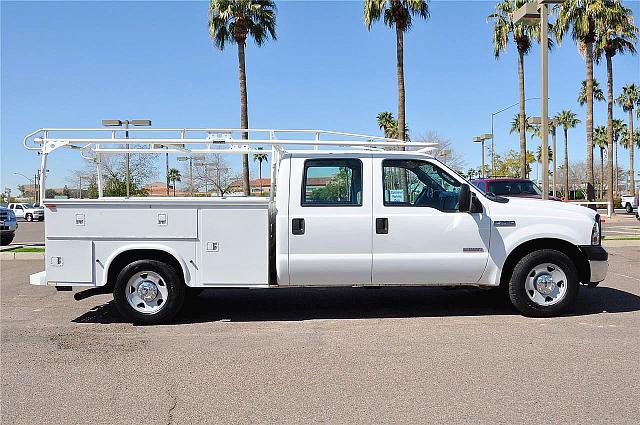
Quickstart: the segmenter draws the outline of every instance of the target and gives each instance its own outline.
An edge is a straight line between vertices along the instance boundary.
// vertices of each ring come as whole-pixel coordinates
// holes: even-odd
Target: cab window
[[[384,206],[429,207],[445,212],[454,212],[458,210],[458,199],[461,183],[435,164],[429,162],[414,160],[384,160],[383,165]]]
[[[362,162],[358,159],[318,159],[316,160],[306,160],[304,169],[301,206],[362,206]]]

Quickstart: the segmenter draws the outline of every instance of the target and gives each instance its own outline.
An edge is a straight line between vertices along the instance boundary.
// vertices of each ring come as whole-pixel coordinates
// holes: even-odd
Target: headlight
[[[596,214],[595,221],[595,222],[592,229],[591,238],[591,245],[600,245],[601,243],[601,227],[600,216]]]
[[[9,210],[8,215],[11,220],[15,219],[16,218],[15,213],[13,210]]]

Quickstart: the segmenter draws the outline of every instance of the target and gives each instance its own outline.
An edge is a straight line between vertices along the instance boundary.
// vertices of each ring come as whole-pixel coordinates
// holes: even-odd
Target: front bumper
[[[581,251],[584,253],[589,263],[590,269],[590,283],[597,283],[602,281],[605,279],[608,269],[608,252],[601,246],[596,246],[586,245],[584,246],[580,246]]]

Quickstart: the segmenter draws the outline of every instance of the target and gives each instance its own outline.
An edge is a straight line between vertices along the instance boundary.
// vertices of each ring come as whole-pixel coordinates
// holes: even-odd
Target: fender
[[[107,259],[105,263],[102,279],[100,286],[106,285],[110,266],[115,258],[119,255],[125,252],[135,250],[151,250],[162,251],[170,255],[176,259],[182,268],[183,276],[186,284],[190,283],[191,276],[185,260],[173,249],[164,245],[158,244],[129,244],[116,249]]]
[[[529,242],[542,239],[553,239],[560,240],[575,246],[582,244],[588,244],[591,242],[585,240],[586,235],[579,235],[574,228],[561,224],[554,224],[552,225],[530,225],[514,231],[507,231],[503,234],[495,229],[492,229],[489,261],[482,280],[486,284],[493,286],[499,285],[505,262],[511,253],[519,247]]]

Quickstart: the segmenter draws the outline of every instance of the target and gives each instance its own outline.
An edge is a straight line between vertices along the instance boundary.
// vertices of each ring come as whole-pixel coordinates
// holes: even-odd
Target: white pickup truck
[[[25,220],[30,222],[35,220],[39,221],[44,220],[44,209],[34,206],[30,204],[22,203],[9,203],[8,208],[12,210],[17,218],[21,218]]]
[[[633,213],[634,209],[638,209],[638,208],[640,201],[640,194],[637,194],[633,196],[631,195],[623,195],[621,198],[621,203],[623,208],[625,208],[625,211],[630,214]]]
[[[525,315],[541,317],[559,315],[571,308],[581,285],[594,286],[606,277],[608,255],[601,245],[600,217],[591,209],[559,202],[486,196],[463,178],[427,153],[434,146],[368,136],[316,131],[314,139],[275,140],[285,130],[269,130],[270,139],[235,140],[228,129],[179,129],[181,138],[136,138],[136,143],[147,143],[146,152],[235,153],[254,153],[253,145],[271,145],[271,198],[117,198],[45,200],[46,270],[31,276],[31,284],[55,286],[59,288],[82,287],[91,288],[76,295],[112,292],[119,311],[132,322],[148,324],[166,322],[180,311],[186,294],[204,288],[238,287],[251,288],[367,286],[405,286],[409,285],[505,287],[514,306]],[[129,141],[112,134],[112,138],[51,137],[50,130],[40,130],[24,138],[27,148],[41,149],[44,170],[48,154],[60,147],[73,147],[94,158],[99,169],[102,155],[124,152],[125,148],[106,147],[106,143],[120,144]],[[320,141],[324,134],[364,139]],[[387,151],[378,147],[399,146],[421,150]],[[206,138],[189,138],[187,133],[206,132]],[[200,150],[192,147],[197,143],[206,143]],[[299,148],[284,150],[286,144]]]

